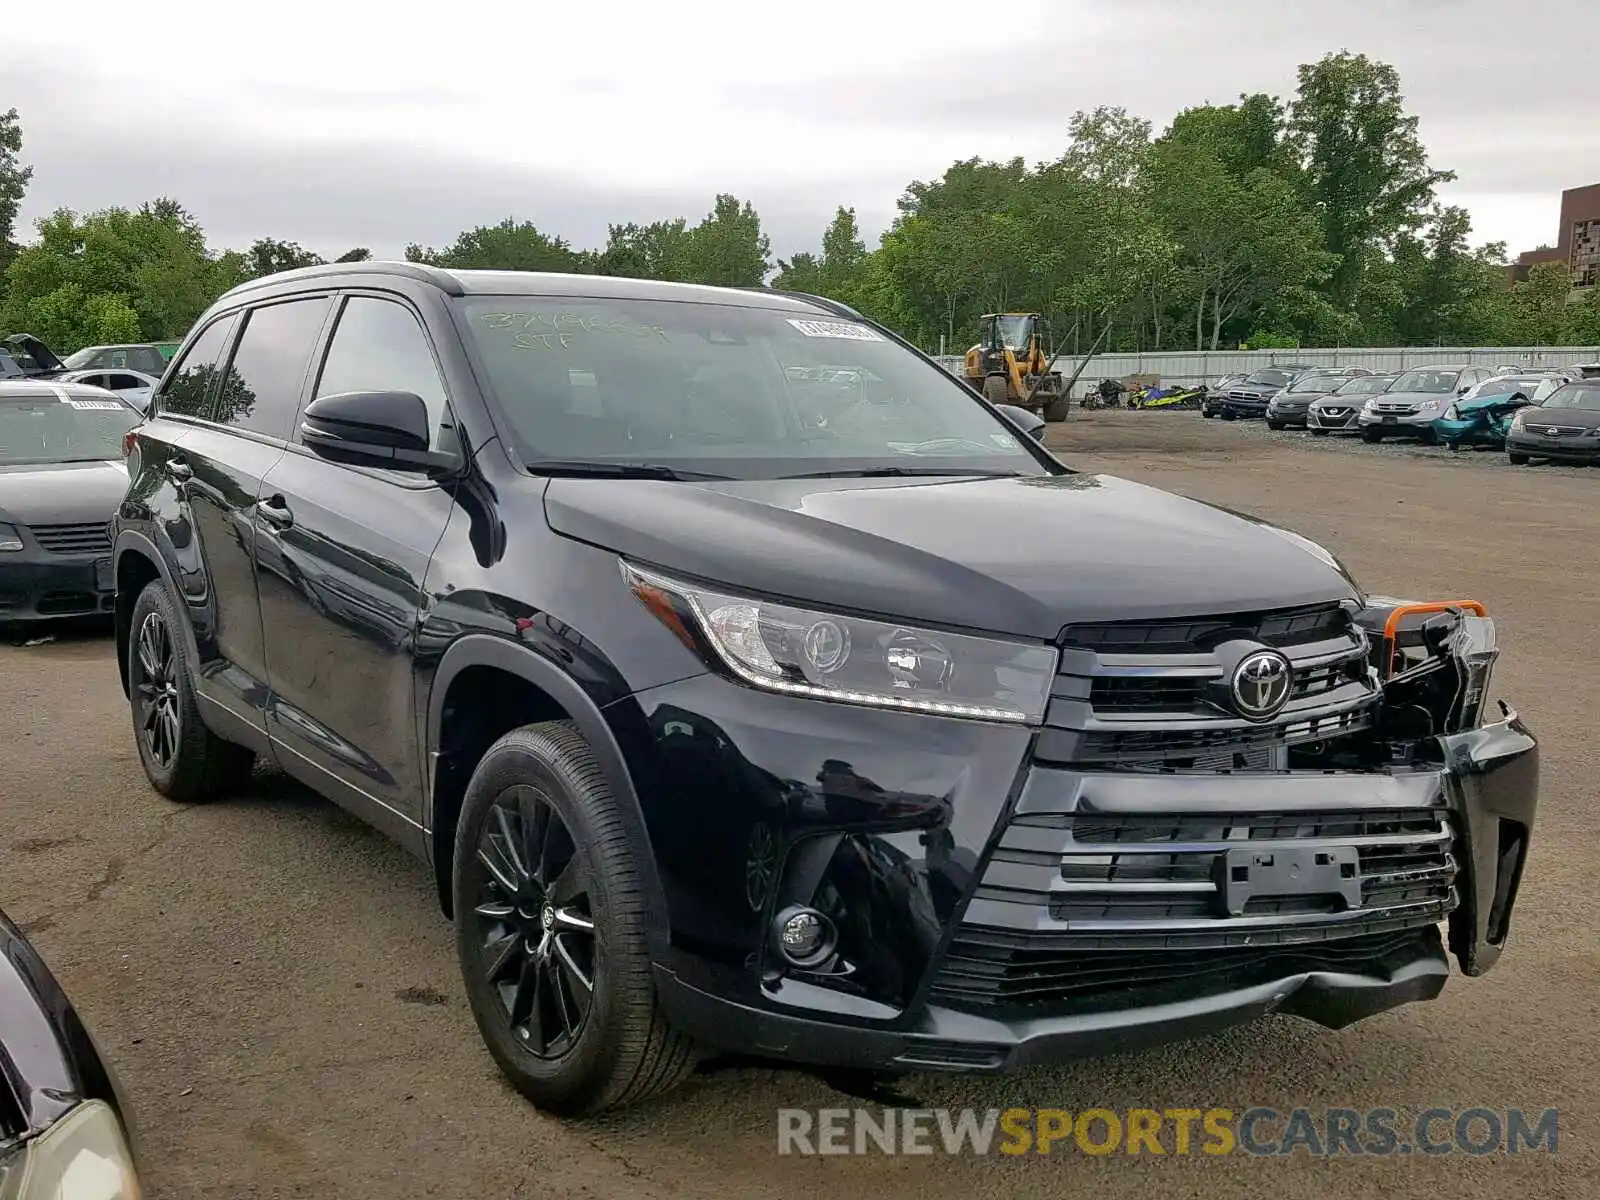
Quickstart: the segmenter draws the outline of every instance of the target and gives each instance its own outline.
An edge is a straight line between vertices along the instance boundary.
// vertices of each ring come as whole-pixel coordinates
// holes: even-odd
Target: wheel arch
[[[124,695],[128,695],[127,653],[132,612],[140,594],[150,582],[160,580],[168,591],[181,615],[186,611],[181,592],[176,588],[169,566],[155,544],[141,532],[124,529],[117,534],[114,549],[116,591],[114,625],[119,677]],[[192,672],[197,669],[200,654],[191,621],[180,620],[182,652]]]
[[[670,938],[665,894],[637,791],[620,744],[597,702],[573,677],[534,651],[493,634],[468,634],[454,641],[443,655],[430,683],[425,720],[425,759],[429,781],[423,822],[442,909],[450,916],[454,837],[466,780],[487,746],[470,746],[471,763],[450,764],[446,711],[456,684],[477,686],[494,679],[509,681],[525,707],[520,712],[537,720],[568,719],[578,727],[595,756],[621,812],[651,913],[648,932],[652,958],[665,958]]]

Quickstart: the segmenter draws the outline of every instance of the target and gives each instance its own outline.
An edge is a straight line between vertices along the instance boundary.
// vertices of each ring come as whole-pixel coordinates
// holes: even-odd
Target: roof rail
[[[860,312],[841,302],[827,297],[804,292],[781,289],[762,288],[753,290],[762,290],[809,301],[837,315],[850,317],[859,320],[867,319]]]
[[[283,283],[303,280],[334,279],[359,275],[374,275],[404,278],[434,285],[453,297],[466,294],[459,280],[446,269],[417,263],[395,261],[370,260],[348,263],[330,263],[279,272],[244,282],[229,290],[228,297]]]

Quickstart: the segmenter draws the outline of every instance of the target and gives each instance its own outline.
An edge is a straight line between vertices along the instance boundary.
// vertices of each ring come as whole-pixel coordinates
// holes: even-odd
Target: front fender
[[[1539,744],[1517,714],[1502,703],[1503,721],[1439,738],[1445,754],[1451,805],[1457,817],[1457,833],[1462,862],[1460,903],[1449,919],[1449,944],[1465,975],[1482,975],[1494,966],[1502,952],[1525,864],[1538,799],[1539,777]]]
[[[666,899],[637,791],[617,739],[596,701],[575,679],[550,660],[509,638],[487,633],[469,633],[454,640],[441,657],[430,686],[426,716],[426,760],[431,780],[441,743],[444,704],[452,681],[463,671],[473,667],[490,667],[515,675],[543,692],[566,712],[585,737],[620,809],[651,917],[647,931],[652,954],[658,961],[666,955],[669,939]],[[430,846],[434,841],[433,789],[430,785],[425,803],[424,822]]]
[[[114,542],[113,551],[119,594],[128,565],[127,556],[137,556],[149,564],[175,601],[182,605],[184,593],[178,588],[171,565],[153,540],[139,530],[124,528],[118,531]],[[198,677],[200,669],[200,652],[192,621],[179,621],[181,650],[192,679]],[[126,606],[118,595],[116,641],[119,648],[126,646],[129,632],[125,624],[136,597],[129,597]],[[126,655],[118,652],[119,675],[125,696],[129,690]]]

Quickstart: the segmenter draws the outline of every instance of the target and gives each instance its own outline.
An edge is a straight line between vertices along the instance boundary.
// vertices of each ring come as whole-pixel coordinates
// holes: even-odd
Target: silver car
[[[1330,393],[1313,398],[1307,407],[1305,422],[1308,429],[1314,436],[1325,436],[1331,432],[1355,432],[1357,428],[1357,417],[1368,400],[1386,391],[1398,378],[1399,372],[1383,372],[1350,379]]]
[[[1368,400],[1356,419],[1363,441],[1375,443],[1390,437],[1411,437],[1427,442],[1434,441],[1433,422],[1441,417],[1455,400],[1494,374],[1489,368],[1466,365],[1436,365],[1406,371],[1383,393]]]

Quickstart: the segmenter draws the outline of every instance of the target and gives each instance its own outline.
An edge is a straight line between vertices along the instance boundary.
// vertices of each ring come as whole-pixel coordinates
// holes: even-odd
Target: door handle
[[[255,507],[256,512],[268,523],[280,529],[290,527],[293,523],[293,516],[282,496],[276,495],[258,501]]]
[[[182,482],[193,478],[193,469],[182,458],[170,458],[165,465],[165,472],[172,480]]]

